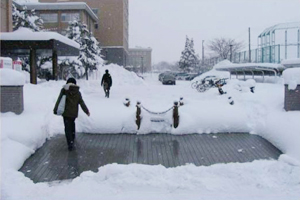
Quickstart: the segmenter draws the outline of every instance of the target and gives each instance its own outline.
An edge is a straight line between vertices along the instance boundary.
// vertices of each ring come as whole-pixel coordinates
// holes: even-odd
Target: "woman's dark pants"
[[[75,120],[76,118],[63,117],[64,121],[65,130],[65,134],[67,141],[68,147],[71,148],[73,147],[75,136]]]

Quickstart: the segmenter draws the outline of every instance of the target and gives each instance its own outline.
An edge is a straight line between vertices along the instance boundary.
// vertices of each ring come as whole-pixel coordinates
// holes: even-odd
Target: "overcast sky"
[[[181,52],[184,48],[186,36],[194,39],[196,53],[202,56],[202,39],[206,45],[208,41],[218,37],[226,37],[234,39],[238,41],[244,41],[248,46],[248,28],[251,27],[251,49],[257,48],[257,36],[265,29],[279,23],[293,22],[300,21],[300,0],[129,0],[129,44],[131,48],[138,46],[152,48],[152,65],[161,61],[167,61],[171,62],[180,60]]]

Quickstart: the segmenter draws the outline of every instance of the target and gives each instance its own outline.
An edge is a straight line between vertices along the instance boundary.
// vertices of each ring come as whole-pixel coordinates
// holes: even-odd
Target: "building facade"
[[[87,4],[82,2],[76,3],[23,3],[19,5],[17,3],[18,9],[22,9],[25,5],[28,10],[34,9],[37,15],[43,19],[44,23],[44,29],[48,31],[54,31],[59,33],[65,35],[70,21],[77,20],[82,22],[87,25],[88,30],[93,33],[94,33],[98,23],[98,18]]]
[[[119,65],[124,66],[128,65],[128,55],[129,33],[129,7],[128,0],[38,0],[41,2],[84,2],[88,4],[97,16],[99,20],[99,27],[95,30],[94,34],[100,43],[102,50],[102,54],[104,59],[108,61],[108,63],[115,63]]]
[[[129,61],[128,65],[132,66],[135,69],[139,69],[138,71],[142,73],[151,71],[152,61],[152,49],[150,48],[143,48],[139,47],[137,48],[130,48],[129,51]]]
[[[1,0],[0,7],[0,15],[1,21],[0,32],[11,32],[12,30],[12,0]]]

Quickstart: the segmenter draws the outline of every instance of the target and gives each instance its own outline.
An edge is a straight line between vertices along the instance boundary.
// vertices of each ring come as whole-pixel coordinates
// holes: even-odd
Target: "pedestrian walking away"
[[[65,130],[65,134],[68,146],[69,151],[73,151],[72,150],[74,146],[75,136],[76,131],[75,128],[75,121],[78,116],[78,105],[80,105],[83,111],[89,116],[90,116],[90,112],[85,103],[79,90],[81,88],[80,87],[76,85],[76,80],[73,78],[69,78],[66,83],[61,90],[53,111],[55,115],[59,113],[58,112],[61,100],[62,100],[64,95],[65,95],[65,105],[64,110],[61,115],[63,116]]]
[[[110,75],[108,70],[106,68],[105,73],[102,78],[101,85],[101,87],[102,85],[105,93],[105,97],[109,98],[110,90],[110,89],[112,85],[112,80],[111,75]]]

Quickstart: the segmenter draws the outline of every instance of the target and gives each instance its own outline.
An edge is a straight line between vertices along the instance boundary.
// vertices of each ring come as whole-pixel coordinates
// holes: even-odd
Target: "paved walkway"
[[[183,165],[187,163],[193,163],[198,166],[204,165],[207,166],[217,163],[244,162],[249,162],[259,159],[277,159],[281,153],[280,151],[266,140],[259,136],[245,133],[221,133],[217,134],[202,134],[180,135],[158,134],[141,135],[121,134],[107,134],[103,135],[95,134],[76,134],[75,150],[70,153],[67,149],[66,139],[64,135],[59,135],[50,139],[28,159],[25,162],[20,171],[35,182],[46,182],[59,180],[72,179],[80,175],[82,172],[90,170],[96,172],[99,167],[111,163],[117,163],[122,164],[137,163],[153,165],[161,164],[166,167],[173,167]]]

